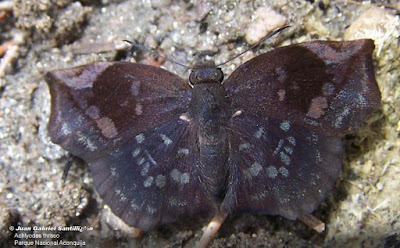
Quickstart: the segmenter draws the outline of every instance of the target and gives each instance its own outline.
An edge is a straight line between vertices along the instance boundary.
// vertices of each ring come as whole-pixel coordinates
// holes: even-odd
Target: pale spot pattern
[[[153,181],[153,177],[151,176],[150,176],[144,181],[144,184],[143,182],[144,187],[150,187],[151,186]]]
[[[183,184],[183,185],[189,183],[190,177],[188,173],[182,173],[177,170],[178,169],[173,169],[170,174],[171,178],[178,183]]]
[[[104,117],[97,120],[96,121],[97,125],[101,131],[104,137],[109,138],[109,139],[113,138],[118,135],[118,132],[115,126],[113,121],[109,118],[108,117]]]
[[[137,96],[139,93],[140,83],[141,85],[140,81],[135,81],[131,83],[131,85],[130,90],[132,95]]]
[[[283,167],[280,167],[278,171],[283,175],[281,176],[288,177],[289,176],[289,172],[286,168],[282,166]]]
[[[185,148],[179,148],[178,150],[178,154],[181,155],[188,155],[189,153],[189,149]]]
[[[67,136],[68,135],[72,133],[70,132],[72,132],[70,127],[68,123],[64,122],[61,127],[61,133],[63,136]]]
[[[166,177],[160,174],[160,175],[157,176],[155,180],[156,186],[160,188],[163,188],[166,184]]]
[[[326,98],[324,97],[316,97],[311,100],[311,102],[310,107],[309,107],[307,115],[308,116],[312,118],[317,119],[321,117],[325,112],[325,110],[328,106],[328,103]]]
[[[313,126],[321,126],[321,123],[320,123],[315,120],[309,118],[305,118],[303,119],[305,123],[310,125]]]
[[[292,154],[293,152],[293,151],[292,147],[288,146],[285,146],[284,149],[287,154]]]
[[[328,82],[324,84],[322,88],[322,91],[325,96],[329,96],[333,95],[335,90],[335,86],[332,83]]]
[[[74,90],[78,90],[86,88],[91,88],[93,85],[94,80],[96,80],[97,76],[98,75],[109,66],[113,63],[109,62],[103,62],[101,63],[97,63],[87,67],[83,70],[79,68],[71,69],[70,72],[72,72],[67,74],[62,71],[56,71],[52,73],[56,75],[57,78],[66,83],[67,86],[74,89]]]
[[[268,168],[267,166],[266,173],[267,171],[267,176],[271,178],[276,178],[278,174],[278,171],[275,166],[269,166]]]
[[[157,165],[156,161],[154,159],[146,149],[144,152],[149,160],[153,165]]]
[[[145,139],[145,138],[144,134],[140,134],[135,137],[135,138],[138,144],[139,142],[139,144],[142,143]]]
[[[239,145],[239,151],[246,150],[250,148],[250,144],[248,143],[243,143]]]
[[[146,176],[149,170],[150,166],[149,162],[148,164],[147,162],[143,167],[141,171],[141,176]]]
[[[143,112],[142,108],[143,109],[142,105],[138,103],[137,105],[136,103],[135,111],[136,115],[141,115]]]
[[[142,165],[145,161],[145,159],[146,158],[142,157],[138,159],[137,162],[138,165]]]
[[[85,146],[88,150],[93,151],[94,151],[98,148],[97,147],[88,137],[84,135],[83,135],[80,131],[76,133],[77,137],[77,142]]]
[[[254,138],[260,139],[263,135],[265,132],[263,127],[259,127],[259,128],[254,135],[256,137]]]
[[[343,119],[350,114],[350,109],[347,106],[343,107],[343,108],[342,112],[337,115],[335,120],[334,121],[334,125],[336,128],[340,128],[341,127],[343,123]]]
[[[277,147],[274,151],[273,153],[274,155],[278,154],[278,153],[282,147],[284,143],[284,140],[282,139],[280,139],[278,143]]]
[[[283,89],[281,89],[277,91],[278,96],[278,100],[280,101],[284,101],[285,99],[286,91]]]
[[[114,178],[117,174],[116,169],[115,167],[111,167],[111,174]]]
[[[170,197],[169,200],[169,205],[175,207],[183,207],[187,205],[188,204],[187,201],[180,201],[173,197]]]
[[[86,109],[85,114],[89,116],[90,118],[95,120],[99,118],[100,118],[100,111],[98,107],[96,106],[92,105],[90,106]]]
[[[285,153],[284,152],[280,152],[280,158],[281,160],[284,164],[289,165],[291,161],[289,156]]]
[[[289,121],[286,120],[282,122],[281,121],[280,126],[281,130],[285,131],[285,132],[289,131],[291,126]]]
[[[164,143],[164,145],[169,146],[171,143],[172,145],[172,140],[167,136],[164,134],[160,134],[160,136]]]
[[[148,213],[150,213],[152,215],[156,213],[157,211],[157,209],[152,207],[148,205],[147,205],[146,209]]]
[[[259,163],[255,162],[255,164],[254,162],[248,170],[251,175],[251,176],[256,177],[254,176],[258,176],[259,172],[262,170],[262,166]]]
[[[132,157],[136,158],[136,157],[140,154],[141,150],[140,148],[136,148],[132,153]]]
[[[288,138],[287,136],[287,140],[290,141],[288,142],[294,146],[296,145],[296,139],[294,137],[290,136]]]

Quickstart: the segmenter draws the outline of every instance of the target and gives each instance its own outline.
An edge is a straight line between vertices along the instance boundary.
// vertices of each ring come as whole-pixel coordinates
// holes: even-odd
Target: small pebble
[[[246,41],[250,44],[254,44],[271,32],[276,29],[284,26],[287,22],[287,18],[269,7],[262,7],[257,9],[255,13],[255,21],[248,26],[246,34]]]

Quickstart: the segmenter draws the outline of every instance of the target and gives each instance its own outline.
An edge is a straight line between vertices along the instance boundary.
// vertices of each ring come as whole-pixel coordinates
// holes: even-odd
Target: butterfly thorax
[[[225,187],[228,176],[228,166],[227,166],[229,146],[227,124],[229,120],[231,111],[231,106],[229,100],[226,96],[226,93],[220,82],[210,79],[195,84],[192,93],[192,98],[189,107],[189,117],[193,124],[196,131],[196,135],[199,152],[199,160],[197,165],[200,172],[200,179],[203,183],[204,189],[210,198],[217,202],[221,202],[225,194]]]

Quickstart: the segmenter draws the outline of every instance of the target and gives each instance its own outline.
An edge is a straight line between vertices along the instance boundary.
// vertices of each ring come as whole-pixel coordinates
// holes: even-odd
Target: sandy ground
[[[154,62],[150,55],[143,52],[132,54],[123,39],[131,40],[150,48],[161,49],[183,64],[193,64],[200,51],[210,51],[218,64],[246,48],[251,40],[263,34],[265,25],[276,26],[281,15],[291,27],[268,42],[254,53],[249,53],[223,66],[223,71],[228,75],[245,60],[279,46],[311,40],[337,40],[361,38],[373,38],[376,45],[374,53],[377,80],[382,93],[382,106],[359,131],[345,138],[346,153],[343,170],[332,193],[313,214],[327,223],[327,230],[320,235],[299,222],[272,216],[261,216],[245,213],[229,216],[210,247],[400,247],[400,142],[399,138],[400,126],[399,17],[391,8],[376,8],[368,3],[340,1],[218,1],[212,2],[200,1],[88,1],[16,0],[10,13],[0,21],[2,43],[13,39],[15,46],[11,46],[2,60],[7,66],[0,80],[0,242],[3,247],[16,247],[15,241],[56,240],[75,241],[88,247],[192,247],[200,236],[207,219],[196,218],[161,227],[145,234],[141,240],[132,240],[122,232],[113,230],[104,220],[103,204],[93,188],[88,167],[81,163],[75,163],[65,184],[60,180],[67,155],[60,147],[51,143],[46,129],[50,110],[49,90],[43,79],[45,71],[76,66],[98,61],[130,60],[148,64]],[[27,232],[12,230],[16,226],[27,227],[59,227],[78,226],[89,227],[81,232],[60,230]],[[178,65],[167,62],[162,66],[186,79],[189,75]],[[23,238],[22,233],[51,234],[56,235],[54,239]],[[270,6],[275,14],[264,10]]]

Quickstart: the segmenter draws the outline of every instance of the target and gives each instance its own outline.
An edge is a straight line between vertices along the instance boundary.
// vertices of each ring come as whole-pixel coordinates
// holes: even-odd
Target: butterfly
[[[293,220],[313,212],[332,189],[341,169],[343,151],[341,138],[359,126],[380,104],[380,92],[375,79],[372,58],[373,40],[364,39],[344,42],[318,41],[296,44],[278,48],[254,58],[240,66],[223,82],[223,72],[211,62],[199,64],[189,77],[190,84],[176,75],[163,69],[147,65],[125,62],[101,62],[73,68],[48,72],[45,77],[50,89],[52,106],[49,124],[49,133],[52,141],[88,163],[96,190],[115,215],[131,226],[147,231],[163,224],[202,214],[214,215],[221,223],[226,215],[239,211],[251,211],[257,213],[281,216]]]

